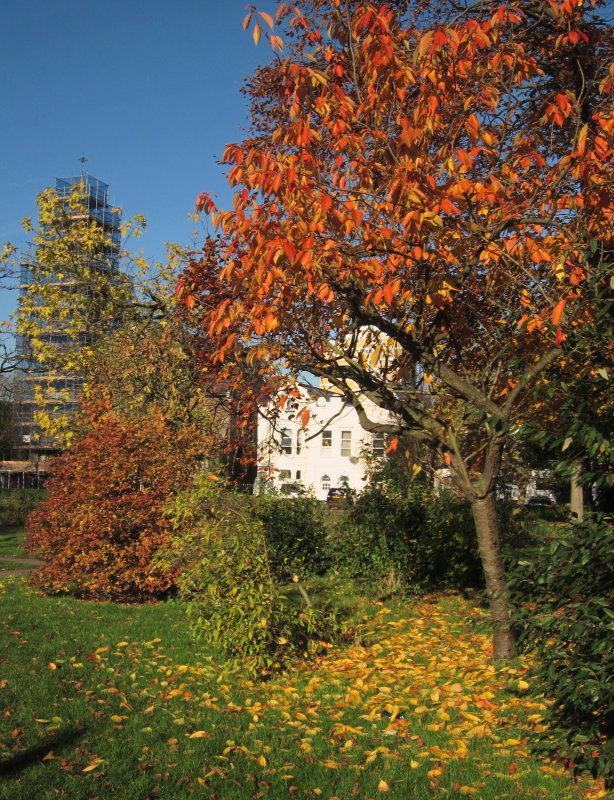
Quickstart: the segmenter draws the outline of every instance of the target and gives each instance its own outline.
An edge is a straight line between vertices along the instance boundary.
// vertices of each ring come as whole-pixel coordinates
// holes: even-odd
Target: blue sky
[[[34,196],[57,177],[79,174],[81,167],[77,159],[83,154],[89,159],[84,169],[110,185],[110,198],[128,217],[138,213],[146,215],[149,230],[139,243],[148,258],[162,258],[165,240],[190,245],[195,224],[188,219],[199,191],[215,192],[222,206],[231,200],[218,160],[226,143],[243,138],[248,123],[247,106],[240,91],[244,77],[272,56],[269,44],[262,39],[257,48],[249,34],[241,26],[246,11],[242,0],[15,0],[3,4],[0,58],[0,93],[3,121],[0,130],[0,243],[26,244],[20,220],[35,213]],[[15,292],[0,289],[0,320],[15,306]],[[257,2],[259,10],[274,13],[276,5],[272,0]]]

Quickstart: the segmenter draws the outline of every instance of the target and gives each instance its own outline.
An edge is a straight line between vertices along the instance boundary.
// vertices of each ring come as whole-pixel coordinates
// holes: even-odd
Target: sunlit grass
[[[483,611],[456,595],[411,602],[406,608],[362,603],[355,616],[363,621],[353,643],[297,668],[296,672],[259,684],[223,670],[221,655],[193,644],[180,606],[174,603],[139,607],[86,603],[67,598],[41,598],[23,587],[22,579],[7,579],[0,600],[0,695],[5,711],[0,724],[0,797],[18,800],[53,797],[137,800],[190,796],[234,800],[299,797],[348,798],[461,798],[548,797],[562,800],[600,795],[598,787],[575,783],[564,768],[537,760],[530,752],[531,736],[541,724],[543,701],[529,696],[521,663],[501,672],[492,668]]]

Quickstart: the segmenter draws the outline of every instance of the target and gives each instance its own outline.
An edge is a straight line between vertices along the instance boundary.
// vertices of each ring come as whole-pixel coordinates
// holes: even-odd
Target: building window
[[[351,431],[341,431],[341,456],[350,457],[352,454]]]
[[[298,470],[296,472],[296,480],[300,480],[301,478],[301,472],[302,471]]]
[[[384,455],[385,451],[385,437],[383,432],[377,432],[372,434],[372,452],[375,457],[380,457]]]
[[[290,433],[286,428],[281,431],[281,452],[287,454],[292,454],[292,439]]]
[[[349,486],[349,480],[347,476],[342,474],[339,478],[339,486],[343,488]]]
[[[290,480],[291,478],[291,471],[289,470],[280,470],[278,475],[278,479],[281,481],[286,480]]]
[[[303,443],[303,433],[302,429],[297,431],[296,444],[296,453],[298,456],[301,452]]]
[[[322,432],[322,448],[332,448],[332,430],[326,430]]]
[[[323,491],[328,492],[331,487],[330,481],[330,477],[326,474],[322,476],[321,481],[321,487]]]

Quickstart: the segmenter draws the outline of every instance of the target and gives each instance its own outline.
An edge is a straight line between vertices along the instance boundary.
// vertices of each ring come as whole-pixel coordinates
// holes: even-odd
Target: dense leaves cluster
[[[319,574],[326,570],[327,562],[327,528],[322,506],[315,498],[308,495],[291,498],[273,495],[265,495],[258,498],[257,507],[258,516],[262,523],[266,539],[271,555],[271,567],[279,580],[289,580],[296,574],[302,578]]]
[[[589,522],[562,529],[556,536],[540,537],[521,556],[512,575],[512,587],[519,605],[518,623],[521,627],[520,644],[537,656],[534,669],[535,686],[550,695],[549,720],[551,727],[541,736],[545,746],[562,754],[581,770],[587,768],[612,780],[614,776],[614,655],[612,649],[612,634],[614,623],[614,567],[612,559],[614,548],[614,527],[608,522]]]
[[[33,584],[47,593],[71,593],[82,597],[128,601],[142,600],[163,595],[174,585],[175,572],[152,565],[152,560],[159,548],[168,543],[172,530],[162,511],[176,491],[186,484],[194,467],[196,431],[171,429],[159,416],[144,421],[118,417],[111,413],[104,413],[93,421],[92,429],[54,462],[49,480],[47,500],[29,517],[26,547],[47,562],[32,576]]]
[[[367,581],[380,595],[394,589],[422,590],[428,587],[433,588],[452,587],[461,588],[482,586],[482,579],[470,509],[467,503],[446,491],[438,495],[425,486],[419,486],[406,497],[391,497],[384,486],[373,485],[361,494],[346,518],[338,525],[331,541],[335,569],[344,574]]]
[[[281,581],[290,565],[303,563],[307,548],[292,545],[295,533],[305,536],[306,529],[297,532],[286,526],[284,538],[280,534],[281,515],[271,506],[266,514],[275,520],[274,542],[279,550],[273,550],[253,498],[230,492],[215,475],[204,475],[177,497],[168,511],[176,530],[169,549],[162,553],[158,563],[179,571],[177,582],[181,598],[186,602],[194,633],[205,641],[220,646],[231,660],[239,660],[241,669],[251,673],[267,674],[298,655],[306,655],[317,647],[316,642],[330,631],[332,621],[314,608],[304,590],[294,599],[282,591]]]

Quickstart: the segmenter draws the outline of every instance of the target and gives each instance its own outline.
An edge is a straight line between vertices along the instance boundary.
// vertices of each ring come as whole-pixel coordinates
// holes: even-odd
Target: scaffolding
[[[51,417],[62,417],[75,411],[83,388],[83,380],[77,375],[55,373],[34,358],[30,338],[26,336],[19,336],[17,342],[22,358],[21,367],[14,380],[15,404],[12,447],[17,458],[36,467],[37,475],[43,461],[57,452],[57,446],[51,437],[44,434],[36,420],[36,412],[42,410]],[[94,268],[111,274],[121,281],[119,266],[120,257],[121,213],[109,203],[107,184],[85,172],[77,176],[56,178],[54,191],[59,198],[68,201],[77,186],[80,190],[79,209],[71,208],[68,214],[71,220],[87,219],[96,222],[104,232],[109,245],[100,261],[93,264]],[[75,290],[75,278],[68,274],[52,274],[39,269],[38,248],[31,248],[22,257],[20,263],[20,296],[32,295],[33,286],[47,284],[59,286],[70,302],[70,296]],[[34,317],[42,330],[42,338],[47,344],[62,350],[78,347],[91,342],[86,334],[73,337],[63,327],[61,321],[51,319],[46,321],[36,315],[36,299],[30,314]],[[19,469],[24,475],[27,470]],[[39,399],[44,396],[44,403]]]

